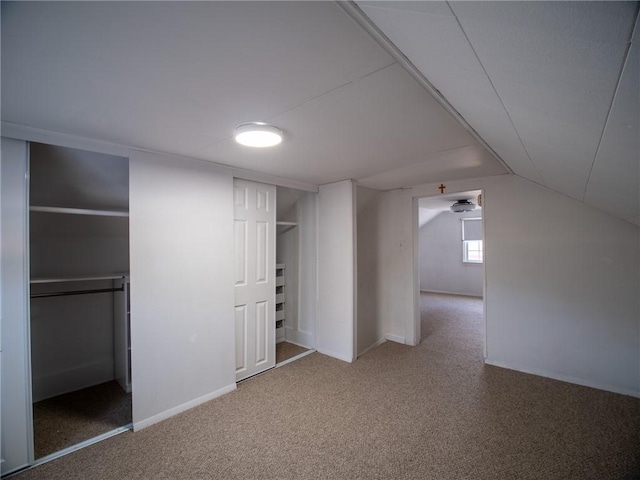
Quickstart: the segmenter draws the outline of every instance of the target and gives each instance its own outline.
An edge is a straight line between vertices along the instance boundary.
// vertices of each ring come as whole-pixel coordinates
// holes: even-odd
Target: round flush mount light
[[[235,141],[242,145],[252,147],[261,148],[275,146],[282,142],[283,136],[283,131],[272,125],[260,122],[249,122],[238,125],[234,130],[234,137]]]

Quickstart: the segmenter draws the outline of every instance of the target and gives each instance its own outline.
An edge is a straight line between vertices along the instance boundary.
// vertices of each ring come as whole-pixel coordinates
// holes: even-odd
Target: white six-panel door
[[[234,275],[235,305],[236,373],[236,380],[238,381],[266,370],[275,366],[275,202],[276,190],[275,186],[234,179],[234,251],[235,271]]]

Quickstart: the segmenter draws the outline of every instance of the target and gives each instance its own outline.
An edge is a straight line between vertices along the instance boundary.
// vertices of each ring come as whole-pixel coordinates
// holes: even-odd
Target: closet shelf
[[[56,213],[63,214],[86,215],[120,217],[128,217],[130,212],[124,211],[104,210],[84,209],[76,208],[58,207],[36,206],[30,206],[29,210],[33,212]]]
[[[111,280],[124,278],[128,276],[128,273],[114,273],[116,274],[102,275],[91,276],[81,277],[56,277],[36,278],[32,278],[30,281],[31,284],[61,283],[64,282],[90,281]]]
[[[298,224],[297,222],[279,221],[277,221],[276,224],[278,226],[297,226]]]

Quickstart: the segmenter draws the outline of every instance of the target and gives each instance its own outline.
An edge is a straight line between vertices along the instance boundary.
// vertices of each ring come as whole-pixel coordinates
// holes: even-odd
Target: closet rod
[[[37,298],[54,297],[75,295],[90,294],[102,293],[121,292],[125,291],[123,286],[119,288],[98,289],[90,290],[85,290],[73,291],[61,292],[41,293],[31,294],[30,297],[33,298]]]

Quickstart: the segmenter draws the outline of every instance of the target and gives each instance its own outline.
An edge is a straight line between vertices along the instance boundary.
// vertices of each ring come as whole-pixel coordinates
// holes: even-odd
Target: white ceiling
[[[418,202],[418,222],[419,228],[421,228],[439,215],[445,212],[454,215],[461,215],[457,213],[455,214],[450,211],[450,207],[458,200],[468,200],[477,205],[473,213],[473,217],[482,217],[482,208],[478,203],[478,197],[481,193],[480,189],[473,191],[468,191],[420,198]]]
[[[637,2],[450,2],[356,1],[362,11],[442,94],[516,174],[582,201],[637,224],[640,213],[639,101],[638,50],[637,42],[627,51],[638,12]]]
[[[470,176],[505,174],[507,170],[475,141],[395,60],[334,2],[2,2],[2,119],[6,122],[203,159],[317,185],[353,178],[368,186],[385,189]],[[286,134],[285,142],[271,150],[257,150],[239,146],[231,138],[234,126],[247,121],[263,121],[277,124]]]
[[[353,177],[367,187],[382,189],[508,173],[468,132],[335,2],[2,2],[2,119],[6,122],[198,158],[317,185]],[[640,191],[638,71],[638,44],[628,47],[638,8],[637,2],[377,2],[358,1],[366,20],[375,24],[455,108],[514,173],[640,225]],[[260,151],[237,145],[230,139],[234,126],[245,121],[268,121],[285,130],[286,141],[275,149]]]

